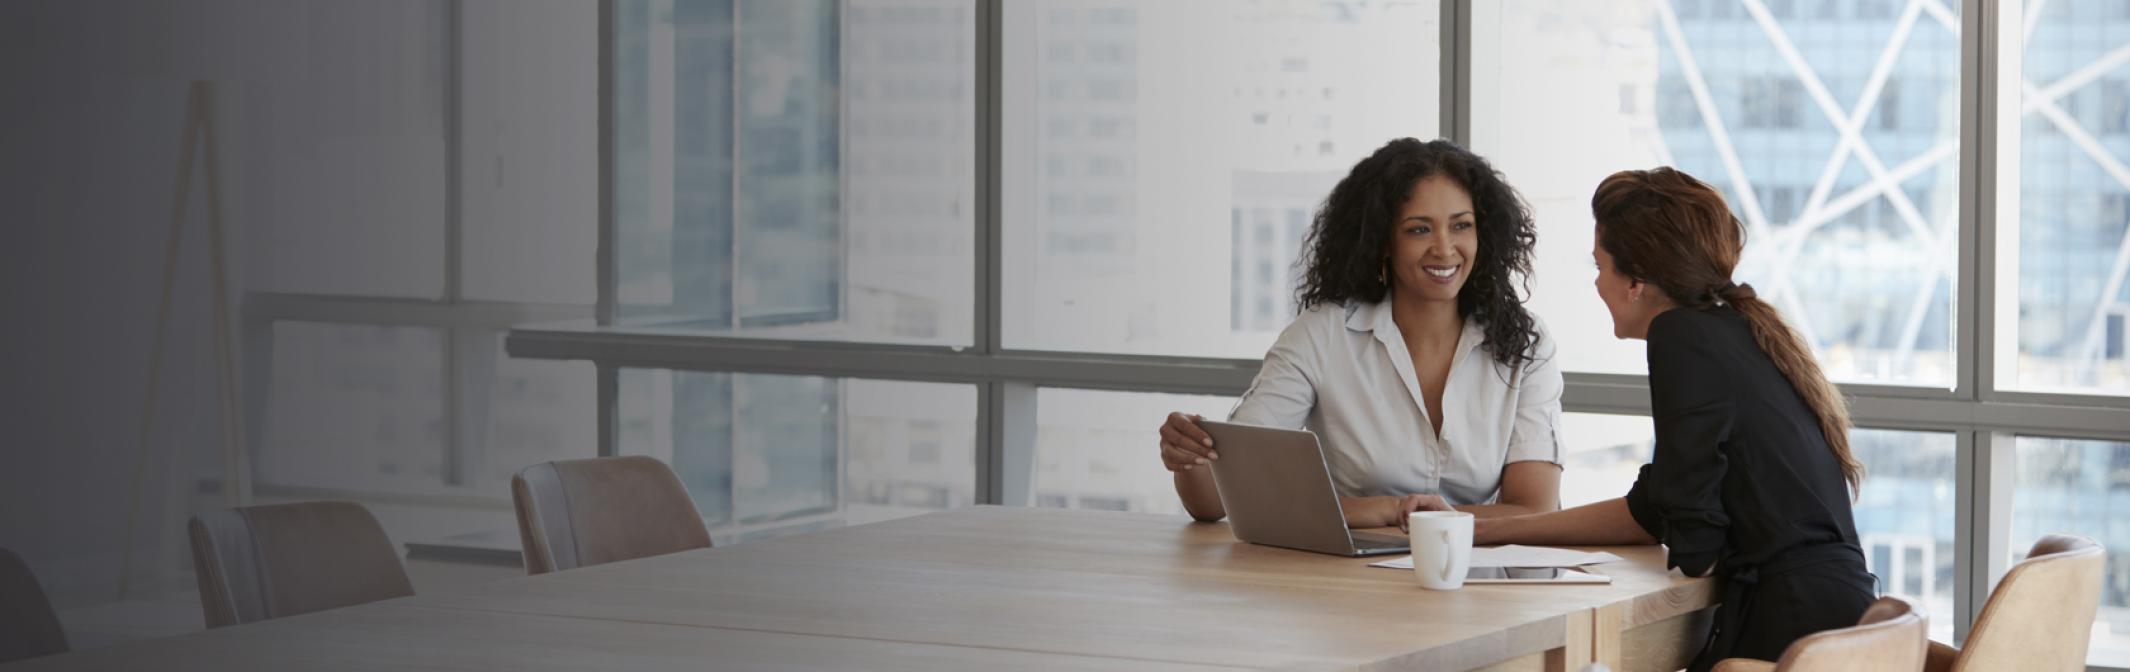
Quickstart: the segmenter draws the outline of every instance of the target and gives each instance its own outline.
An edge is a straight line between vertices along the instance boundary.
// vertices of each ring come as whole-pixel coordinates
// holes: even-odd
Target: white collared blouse
[[[1560,404],[1563,382],[1550,335],[1534,320],[1539,337],[1530,352],[1534,360],[1517,371],[1494,360],[1481,346],[1485,335],[1476,319],[1465,321],[1440,403],[1444,417],[1439,438],[1431,428],[1411,359],[1387,298],[1378,304],[1321,305],[1305,312],[1276,340],[1252,384],[1230,415],[1231,422],[1312,430],[1319,436],[1334,485],[1345,496],[1438,494],[1453,505],[1495,503],[1505,465],[1520,461],[1561,462]]]

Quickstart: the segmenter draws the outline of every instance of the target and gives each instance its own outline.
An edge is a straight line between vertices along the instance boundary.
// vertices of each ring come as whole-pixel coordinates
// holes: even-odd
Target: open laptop
[[[1200,425],[1212,436],[1219,459],[1211,461],[1212,472],[1235,536],[1251,543],[1353,557],[1409,552],[1409,541],[1402,537],[1350,532],[1317,438],[1312,432],[1203,420]]]

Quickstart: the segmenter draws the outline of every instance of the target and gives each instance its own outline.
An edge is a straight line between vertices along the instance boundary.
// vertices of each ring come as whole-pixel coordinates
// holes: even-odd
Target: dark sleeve
[[[1691,576],[1702,575],[1714,563],[1725,543],[1728,520],[1721,502],[1721,485],[1728,463],[1719,446],[1729,438],[1733,411],[1729,385],[1719,360],[1710,351],[1711,342],[1701,336],[1692,321],[1700,315],[1661,316],[1652,325],[1647,342],[1655,442],[1653,462],[1644,469],[1635,487],[1645,501],[1636,519],[1656,536],[1669,547],[1668,564]]]
[[[1664,538],[1664,528],[1661,516],[1650,501],[1649,491],[1653,486],[1654,479],[1651,475],[1653,465],[1645,464],[1640,469],[1636,480],[1624,499],[1632,518],[1647,534],[1661,542]]]

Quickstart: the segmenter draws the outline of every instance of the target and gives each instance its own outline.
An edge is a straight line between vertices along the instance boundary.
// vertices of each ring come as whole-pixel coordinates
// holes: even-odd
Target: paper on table
[[[1620,561],[1620,557],[1608,552],[1590,552],[1559,548],[1512,545],[1493,547],[1476,547],[1472,548],[1471,567],[1572,567]],[[1396,559],[1372,563],[1373,567],[1408,569],[1412,567],[1411,555]]]

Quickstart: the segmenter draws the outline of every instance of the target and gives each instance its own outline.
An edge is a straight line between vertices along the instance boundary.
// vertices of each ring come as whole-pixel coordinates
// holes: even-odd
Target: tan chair
[[[2102,546],[2090,538],[2068,535],[2049,535],[2036,542],[2026,559],[2014,566],[1993,590],[1961,649],[1936,642],[1930,644],[1926,669],[1932,672],[1976,670],[2083,670],[2102,588],[2105,552]]]
[[[522,470],[513,478],[512,490],[528,574],[538,574],[709,547],[712,541],[685,488],[670,467],[655,458],[634,456],[558,461],[539,464]]]
[[[1799,639],[1787,648],[1777,663],[1742,658],[1720,661],[1713,669],[1717,672],[1760,672],[1772,670],[1786,672],[1824,672],[1921,670],[1927,644],[1927,620],[1907,602],[1898,597],[1880,597],[1869,607],[1856,626],[1816,633]]]
[[[189,529],[203,612],[210,629],[413,595],[413,588],[395,550],[374,517],[361,505],[349,502],[309,502],[247,507],[201,514],[191,519]]]
[[[62,628],[43,589],[24,561],[12,550],[0,549],[0,664],[68,652],[69,646]]]

